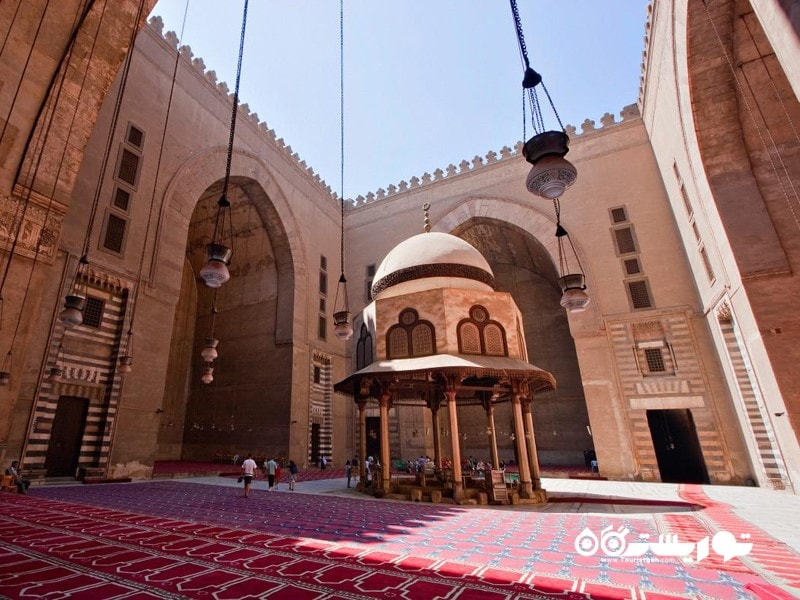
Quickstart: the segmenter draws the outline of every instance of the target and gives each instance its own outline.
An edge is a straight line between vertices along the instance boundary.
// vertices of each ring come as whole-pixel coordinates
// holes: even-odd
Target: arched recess
[[[174,300],[176,307],[172,331],[164,407],[166,414],[177,415],[171,422],[163,423],[159,438],[159,458],[211,460],[217,455],[249,450],[280,456],[289,448],[290,416],[297,386],[293,386],[293,356],[296,332],[302,336],[305,310],[295,308],[297,281],[304,281],[304,255],[293,232],[294,220],[284,196],[257,157],[236,152],[228,195],[232,203],[234,234],[234,256],[230,267],[231,280],[218,290],[214,337],[220,340],[213,383],[205,385],[199,381],[203,365],[199,354],[210,331],[214,292],[196,276],[205,260],[205,246],[210,240],[222,185],[225,154],[218,148],[194,155],[169,182],[161,212],[151,273],[151,292]],[[220,178],[208,181],[216,173]]]
[[[278,324],[275,334],[277,344],[291,344],[295,332],[304,332],[306,327],[306,312],[302,306],[294,304],[304,296],[300,288],[306,280],[307,267],[302,242],[302,238],[286,195],[278,185],[264,162],[252,153],[236,150],[233,156],[231,180],[247,192],[268,231],[273,244],[279,272],[278,304],[282,312],[291,311],[291,317]],[[226,155],[225,148],[210,148],[194,154],[179,167],[167,186],[162,203],[149,279],[151,286],[174,298],[178,297],[184,254],[188,238],[189,220],[199,199],[215,184],[223,180]],[[232,277],[237,271],[235,256],[231,268]]]
[[[544,217],[510,220],[500,210],[491,212],[503,218],[472,215],[455,225],[450,232],[469,242],[483,254],[494,272],[497,290],[510,293],[521,310],[529,362],[552,373],[558,382],[558,390],[534,397],[533,408],[537,446],[541,464],[568,465],[584,464],[585,451],[593,451],[593,444],[586,428],[589,420],[574,340],[571,335],[568,313],[559,305],[561,292],[557,282],[555,243],[549,249],[544,241],[554,237],[555,223]],[[531,223],[532,227],[524,229],[513,223]],[[510,415],[497,414],[496,419],[510,419]]]

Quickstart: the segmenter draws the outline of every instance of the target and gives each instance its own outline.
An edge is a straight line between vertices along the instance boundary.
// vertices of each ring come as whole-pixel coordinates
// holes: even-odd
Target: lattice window
[[[640,273],[641,271],[639,260],[635,258],[631,259],[624,260],[624,264],[625,270],[627,275],[634,275]]]
[[[102,322],[104,307],[104,301],[99,298],[91,296],[87,296],[85,306],[83,312],[83,325],[88,327],[99,328]]]
[[[127,221],[119,216],[109,213],[107,219],[103,244],[104,248],[121,254],[124,244]]]
[[[653,373],[666,371],[663,354],[661,348],[646,348],[644,351],[648,372]]]
[[[325,316],[320,315],[318,321],[318,335],[319,339],[326,340],[327,336],[327,320]]]
[[[319,277],[319,293],[327,296],[327,273],[323,272],[320,272]]]
[[[412,338],[412,356],[421,356],[434,354],[432,329],[428,324],[420,323],[415,326],[412,330],[411,336]]]
[[[617,207],[619,208],[614,208],[610,210],[612,222],[616,224],[625,222],[628,220],[625,208],[623,207]]]
[[[619,254],[625,254],[638,251],[637,250],[633,235],[633,231],[631,227],[626,227],[613,230]]]
[[[395,326],[389,333],[389,351],[388,349],[389,358],[405,358],[409,356],[408,334],[404,328]]]
[[[143,144],[143,139],[144,135],[143,131],[132,125],[129,125],[129,128],[127,138],[127,142],[136,148],[141,149]]]
[[[488,311],[484,307],[477,305],[471,308],[469,314],[471,318],[462,320],[457,327],[457,333],[460,353],[467,354],[479,354],[499,356],[504,356],[508,355],[505,337],[505,331],[498,322],[490,320]]]
[[[502,330],[499,325],[491,323],[484,328],[484,337],[486,352],[487,355],[499,356],[503,356],[506,354]]]
[[[122,181],[134,187],[136,186],[139,168],[140,157],[127,149],[123,149],[121,155],[117,176]]]
[[[641,280],[639,281],[629,281],[627,283],[632,305],[634,309],[650,308],[652,305],[651,300],[646,281]]]
[[[113,202],[114,206],[124,211],[128,211],[130,203],[131,195],[128,191],[116,187]]]
[[[481,354],[480,333],[478,326],[471,322],[467,322],[462,324],[459,330],[460,352],[466,354]]]

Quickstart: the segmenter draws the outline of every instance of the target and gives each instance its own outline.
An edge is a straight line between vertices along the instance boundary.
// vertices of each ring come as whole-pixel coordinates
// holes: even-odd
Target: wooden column
[[[450,424],[450,431],[453,468],[453,498],[457,501],[463,497],[463,484],[461,466],[457,412],[456,397],[457,393],[455,389],[449,389],[445,393],[447,399]]]
[[[441,437],[439,415],[439,410],[441,406],[441,401],[438,396],[434,397],[439,392],[429,392],[428,406],[431,411],[431,419],[433,431],[434,465],[437,469],[441,469],[442,466],[441,461]]]
[[[391,472],[390,457],[389,432],[389,410],[391,403],[391,396],[389,392],[389,385],[384,385],[379,399],[380,413],[381,443],[381,489],[388,493],[390,489]]]
[[[540,476],[540,471],[538,461],[538,454],[535,442],[534,429],[532,413],[531,398],[526,396],[522,398],[522,410],[524,421],[526,442],[530,466],[533,490],[542,490]]]
[[[357,404],[358,408],[359,422],[359,478],[358,489],[361,490],[365,489],[366,483],[367,436],[366,427],[366,400],[360,400]]]
[[[515,389],[512,396],[513,417],[519,464],[520,480],[520,496],[524,498],[529,498],[533,497],[531,478],[523,417],[521,403],[522,394]]]
[[[494,418],[494,405],[489,401],[486,406],[487,424],[487,428],[489,431],[489,435],[491,455],[492,467],[494,469],[499,469],[499,454],[497,444],[496,432]]]

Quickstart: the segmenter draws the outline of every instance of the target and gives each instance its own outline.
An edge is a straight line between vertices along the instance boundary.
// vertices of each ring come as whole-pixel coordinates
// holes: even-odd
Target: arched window
[[[497,356],[508,356],[505,331],[499,322],[490,320],[488,310],[478,304],[470,308],[470,316],[459,323],[457,330],[459,352],[463,354],[473,354]]]
[[[360,370],[373,362],[373,350],[372,337],[367,328],[366,324],[361,324],[360,333],[356,348],[356,370]]]
[[[400,313],[397,324],[393,325],[387,333],[387,358],[392,359],[431,355],[436,353],[435,333],[433,325],[428,321],[419,319],[417,311],[413,309],[407,308]]]

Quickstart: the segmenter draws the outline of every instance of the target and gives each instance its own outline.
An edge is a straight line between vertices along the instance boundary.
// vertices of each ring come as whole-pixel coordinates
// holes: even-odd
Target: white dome
[[[450,234],[438,232],[430,232],[417,235],[405,240],[393,248],[386,256],[376,271],[372,291],[374,299],[392,287],[394,296],[397,291],[396,286],[402,286],[403,293],[425,289],[444,287],[472,288],[492,291],[494,284],[493,272],[487,261],[477,249],[462,239]],[[414,289],[409,290],[409,283]]]

